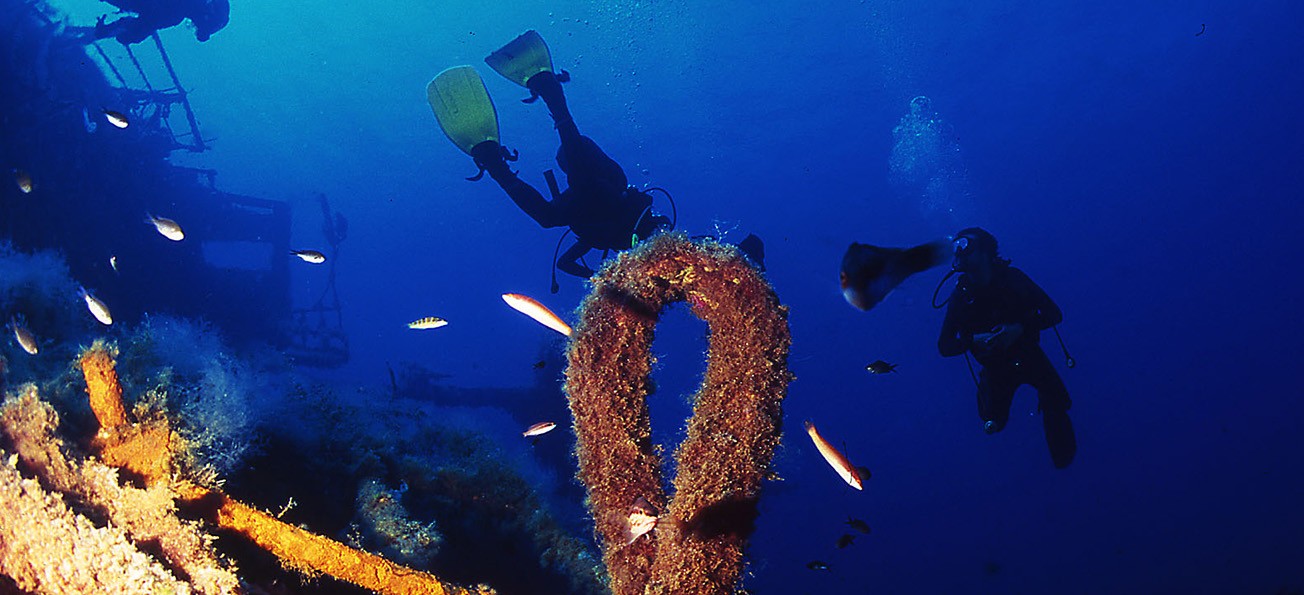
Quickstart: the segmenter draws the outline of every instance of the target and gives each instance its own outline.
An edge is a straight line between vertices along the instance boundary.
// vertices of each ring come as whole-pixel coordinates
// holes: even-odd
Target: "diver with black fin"
[[[982,366],[976,378],[978,411],[986,433],[993,434],[1002,430],[1006,424],[1016,389],[1025,384],[1036,388],[1046,440],[1054,466],[1063,469],[1072,463],[1077,450],[1075,434],[1068,413],[1072,403],[1066,387],[1039,343],[1040,331],[1054,327],[1062,321],[1062,312],[1056,303],[1024,273],[1000,256],[996,237],[981,228],[971,227],[958,232],[953,241],[952,270],[961,274],[946,304],[947,309],[938,341],[939,352],[946,358],[968,353]],[[1065,348],[1067,366],[1075,364]]]
[[[529,90],[528,103],[542,98],[554,121],[561,143],[555,159],[566,177],[567,189],[560,190],[550,170],[545,174],[552,197],[550,201],[529,184],[521,180],[507,163],[516,160],[518,153],[506,149],[500,142],[496,111],[478,74],[469,66],[454,67],[440,73],[427,87],[428,99],[443,131],[457,146],[473,158],[480,171],[470,180],[479,180],[486,172],[526,214],[544,228],[567,226],[577,240],[558,257],[554,254],[554,268],[578,277],[591,277],[595,272],[581,260],[591,250],[625,250],[657,232],[674,228],[674,220],[654,210],[652,194],[630,186],[624,170],[589,137],[581,134],[568,106],[561,84],[569,80],[568,73],[554,69],[550,52],[542,37],[531,29],[486,58],[486,63],[505,78]],[[552,292],[558,291],[554,273]]]

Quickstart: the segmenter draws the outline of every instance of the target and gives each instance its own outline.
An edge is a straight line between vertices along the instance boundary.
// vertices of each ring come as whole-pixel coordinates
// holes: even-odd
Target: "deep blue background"
[[[498,295],[510,291],[535,295],[569,319],[587,288],[567,277],[558,296],[547,295],[549,257],[560,231],[539,229],[490,182],[463,182],[475,169],[441,134],[425,101],[425,83],[448,65],[476,64],[496,101],[505,143],[521,150],[521,175],[540,186],[557,144],[546,111],[482,64],[483,56],[528,28],[539,29],[574,80],[565,88],[581,128],[624,165],[633,183],[666,186],[678,200],[681,227],[692,233],[757,233],[767,241],[769,277],[792,316],[794,381],[786,405],[787,435],[751,547],[750,592],[1019,593],[1273,593],[1280,587],[1304,588],[1304,453],[1297,430],[1304,419],[1298,250],[1304,158],[1299,111],[1304,95],[1304,5],[1291,1],[913,2],[514,2],[492,9],[479,2],[233,2],[231,25],[201,45],[182,27],[163,35],[214,150],[176,160],[219,169],[221,189],[294,203],[296,244],[320,243],[315,193],[323,191],[353,224],[339,261],[339,283],[355,359],[334,378],[363,385],[384,383],[384,362],[418,361],[468,387],[529,384],[546,331],[505,307]],[[941,315],[927,305],[940,271],[913,278],[870,314],[846,306],[835,282],[841,254],[852,241],[904,247],[970,226],[983,225],[1001,239],[1003,252],[1056,299],[1066,314],[1062,329],[1079,367],[1061,371],[1073,395],[1080,454],[1068,471],[1050,466],[1030,390],[1018,394],[1009,428],[994,437],[982,433],[965,364],[939,357],[934,346]],[[926,95],[954,133],[968,178],[947,211],[925,207],[919,193],[888,182],[894,129],[916,95]],[[662,359],[654,423],[661,440],[676,443],[700,369],[704,326],[679,309],[666,316],[656,348]],[[798,430],[807,418],[875,473],[862,494],[840,483]],[[842,551],[833,547],[848,514],[868,520],[874,531]],[[300,267],[294,282],[300,303],[316,297],[325,279],[321,269]],[[403,323],[432,314],[451,321],[439,331],[412,333]],[[65,4],[83,24],[110,7],[87,0]],[[863,364],[880,358],[900,364],[898,375],[870,376]],[[828,574],[806,570],[813,558],[830,563]],[[1062,364],[1050,333],[1042,344]]]

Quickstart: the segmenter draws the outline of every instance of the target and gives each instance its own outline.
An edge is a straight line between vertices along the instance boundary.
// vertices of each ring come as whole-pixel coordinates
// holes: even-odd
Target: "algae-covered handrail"
[[[494,592],[486,587],[471,590],[447,585],[432,574],[414,570],[285,523],[270,515],[233,499],[222,492],[180,480],[172,487],[178,498],[217,526],[241,534],[257,545],[279,557],[286,566],[308,574],[322,573],[386,595],[485,595]],[[80,361],[92,409],[102,427],[94,443],[107,463],[137,473],[146,484],[167,481],[171,463],[170,432],[165,421],[131,425],[125,414],[112,351],[101,342],[97,342],[82,354]]]
[[[614,594],[670,593],[733,594],[741,573],[743,548],[753,528],[760,488],[780,436],[781,404],[791,377],[786,365],[790,342],[785,312],[770,286],[734,247],[710,241],[693,242],[678,234],[667,234],[648,241],[605,266],[593,280],[569,349],[565,386],[574,419],[581,480],[589,489],[589,504],[604,546],[604,556]],[[678,473],[673,485],[675,496],[669,503],[662,487],[660,461],[652,446],[648,408],[653,332],[664,306],[684,301],[710,328],[707,370],[695,400],[686,440],[675,451]],[[628,542],[629,510],[642,497],[663,514],[652,533]]]
[[[335,541],[281,521],[269,514],[234,500],[222,492],[191,484],[185,484],[177,490],[183,500],[208,512],[207,519],[220,527],[239,533],[255,544],[280,558],[285,565],[306,574],[323,573],[377,592],[392,595],[467,595],[492,592],[471,590],[446,585],[433,575],[408,568],[376,555],[357,550]]]

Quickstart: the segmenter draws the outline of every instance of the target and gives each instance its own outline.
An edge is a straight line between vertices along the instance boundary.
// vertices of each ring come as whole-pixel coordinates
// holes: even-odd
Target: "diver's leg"
[[[569,182],[573,185],[586,186],[591,182],[615,191],[623,190],[628,184],[627,177],[620,165],[603,152],[592,139],[581,135],[568,107],[561,84],[554,73],[545,71],[534,75],[527,82],[527,88],[544,100],[554,120],[561,142],[559,160],[564,159]]]
[[[568,224],[562,211],[558,205],[548,201],[533,187],[521,180],[507,165],[503,148],[494,141],[485,141],[472,148],[472,155],[477,165],[482,167],[522,210],[544,228],[550,228]]]
[[[565,96],[561,86],[561,82],[553,72],[544,71],[530,77],[527,83],[527,87],[534,94],[543,99],[554,121],[563,143],[579,140],[580,133],[572,115],[569,111]]]
[[[571,246],[560,256],[555,264],[558,269],[570,275],[585,278],[593,277],[594,272],[592,269],[578,261],[591,250],[590,246],[581,241],[578,241]]]
[[[1043,411],[1068,411],[1071,407],[1071,399],[1065,385],[1044,351],[1037,347],[1033,353],[1021,358],[1028,384],[1032,386],[1038,391],[1039,401],[1039,408]]]
[[[1075,432],[1068,411],[1071,406],[1071,399],[1061,378],[1043,351],[1038,348],[1036,353],[1024,359],[1029,383],[1037,390],[1045,437],[1054,467],[1063,469],[1070,465],[1074,459],[1077,449]]]
[[[989,434],[1001,431],[1007,423],[1014,393],[1018,385],[1009,378],[1009,374],[985,366],[979,373],[978,400],[979,415],[984,420],[984,431]]]

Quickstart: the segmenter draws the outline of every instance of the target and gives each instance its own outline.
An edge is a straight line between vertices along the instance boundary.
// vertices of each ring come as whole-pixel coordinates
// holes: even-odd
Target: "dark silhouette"
[[[230,11],[229,0],[104,0],[118,7],[121,12],[133,13],[133,16],[123,16],[107,24],[102,16],[94,28],[93,39],[113,37],[124,44],[134,44],[144,40],[156,31],[175,26],[188,19],[192,23],[197,41],[204,42],[228,24]]]
[[[620,250],[630,248],[634,237],[647,238],[657,230],[671,226],[668,218],[651,210],[652,198],[648,195],[630,187],[624,170],[590,138],[581,134],[568,108],[559,76],[551,71],[542,71],[528,78],[527,87],[533,95],[542,98],[554,120],[561,142],[555,159],[567,178],[568,187],[549,201],[536,189],[519,178],[506,163],[511,156],[498,142],[486,141],[475,146],[472,155],[477,165],[489,174],[523,211],[545,228],[568,226],[577,240],[556,260],[557,269],[575,276],[588,277],[595,272],[579,260],[591,250]]]
[[[1068,467],[1077,451],[1071,422],[1067,413],[1072,403],[1065,385],[1039,344],[1040,331],[1050,328],[1062,320],[1061,310],[1029,277],[1000,257],[996,238],[981,228],[968,228],[958,233],[953,243],[954,257],[952,268],[961,274],[950,298],[938,343],[939,352],[948,358],[970,352],[982,367],[978,377],[977,404],[987,434],[999,432],[1007,423],[1014,393],[1019,386],[1030,385],[1037,389],[1046,438],[1056,468]]]

